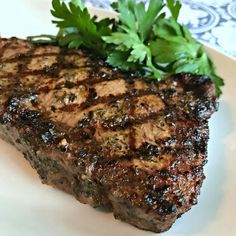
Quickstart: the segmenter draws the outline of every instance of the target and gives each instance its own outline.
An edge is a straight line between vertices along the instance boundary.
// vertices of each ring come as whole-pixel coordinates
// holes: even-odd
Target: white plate
[[[71,196],[40,183],[39,179],[27,162],[23,159],[22,155],[11,146],[0,140],[0,236],[104,236],[109,235],[113,236],[130,235],[128,236],[153,235],[153,233],[142,231],[114,219],[111,213],[100,212],[78,202]],[[209,145],[209,161],[205,169],[206,179],[200,195],[198,205],[193,207],[192,210],[182,216],[167,233],[163,233],[164,236],[169,235],[177,236],[206,235],[219,235],[236,236],[236,159],[235,155],[236,149],[236,62],[209,48],[208,50],[215,62],[219,73],[225,79],[226,85],[220,103],[220,110],[213,117],[210,122],[211,139]],[[0,0],[0,32],[3,37],[15,36],[20,37],[43,33],[56,33],[55,29],[50,22],[50,1],[46,0]],[[107,16],[107,12],[99,10],[99,15]]]

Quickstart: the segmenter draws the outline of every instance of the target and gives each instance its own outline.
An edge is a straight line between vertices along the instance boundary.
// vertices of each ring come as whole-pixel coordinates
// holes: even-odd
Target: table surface
[[[236,61],[236,0],[181,0],[183,5],[180,17],[180,21],[188,26],[190,30],[197,39],[208,46],[212,47],[235,59]],[[99,7],[111,10],[110,6],[111,0],[87,0],[85,1],[88,6]],[[149,0],[143,0],[147,2]]]

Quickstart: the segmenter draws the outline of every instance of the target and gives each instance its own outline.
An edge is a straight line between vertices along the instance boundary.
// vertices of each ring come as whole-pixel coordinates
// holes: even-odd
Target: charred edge
[[[0,114],[0,124],[4,125],[8,125],[6,124],[11,123],[13,118],[12,115],[6,112],[2,112],[4,113]]]
[[[207,97],[212,99],[212,97],[214,101],[216,100],[214,88],[214,85],[209,77],[205,75],[194,75],[190,73],[180,73],[171,76],[172,79],[177,81],[181,84],[185,91],[193,91],[193,92],[196,97],[203,98],[203,99]]]
[[[7,104],[7,112],[14,114],[16,114],[21,104],[26,100],[30,101],[31,102],[35,101],[37,98],[37,94],[33,93],[26,93],[28,94],[24,94],[13,96],[10,98],[9,99],[6,104]]]
[[[171,215],[176,213],[177,211],[177,206],[174,204],[170,202],[165,199],[165,193],[169,191],[169,187],[167,186],[164,187],[166,188],[161,189],[158,191],[156,191],[156,194],[150,193],[146,194],[144,198],[144,203],[148,206],[152,206],[157,205],[157,213],[162,216]]]
[[[18,110],[23,102],[27,99],[28,100],[32,102],[37,98],[37,95],[34,93],[28,93],[26,94],[20,94],[13,96],[10,97],[4,104],[4,109],[2,112],[1,116],[3,120],[2,124],[6,124],[10,122],[12,119],[12,116],[17,114]],[[11,116],[11,119],[8,118],[10,118]]]
[[[19,119],[20,119],[17,124],[18,125],[31,127],[31,131],[29,129],[29,132],[33,131],[35,136],[34,137],[38,138],[40,142],[46,144],[44,145],[56,144],[60,141],[59,140],[63,139],[65,135],[64,133],[58,131],[55,124],[46,118],[43,117],[39,112],[25,109],[26,110],[23,110],[19,111]],[[30,136],[32,135],[28,135],[26,136]]]
[[[0,123],[4,125],[8,123],[14,122],[18,126],[26,126],[31,127],[33,131],[36,138],[38,137],[44,144],[50,144],[57,143],[60,138],[61,140],[64,136],[64,133],[59,132],[56,127],[56,125],[46,118],[39,112],[35,110],[30,110],[25,108],[21,108],[21,106],[24,102],[26,100],[33,102],[37,99],[37,95],[33,93],[28,93],[30,94],[25,94],[18,96],[14,96],[9,99],[7,104],[6,111],[3,115],[0,116]],[[29,130],[29,132],[33,132],[31,131]],[[28,136],[31,137],[31,135]]]

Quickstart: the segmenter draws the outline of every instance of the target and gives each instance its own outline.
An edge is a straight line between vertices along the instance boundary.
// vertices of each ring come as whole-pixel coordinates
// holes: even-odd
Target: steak
[[[207,144],[209,136],[208,120],[217,107],[214,85],[208,77],[183,73],[170,76],[160,81],[148,81],[137,74],[125,73],[110,67],[102,60],[84,50],[73,50],[50,45],[34,45],[27,41],[15,38],[7,39],[1,38],[0,43],[0,137],[13,145],[22,152],[31,165],[37,172],[43,182],[72,194],[81,202],[96,207],[102,207],[113,211],[116,218],[129,223],[139,228],[156,232],[167,231],[179,216],[187,211],[196,203],[204,178],[203,168],[207,161]]]

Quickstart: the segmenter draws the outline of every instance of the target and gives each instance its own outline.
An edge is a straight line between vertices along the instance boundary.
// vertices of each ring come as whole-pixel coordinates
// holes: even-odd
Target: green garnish
[[[114,20],[107,19],[99,21],[97,21],[95,17],[91,17],[87,9],[81,0],[73,0],[67,5],[59,0],[53,0],[52,3],[53,8],[51,12],[54,17],[60,19],[52,21],[56,26],[60,29],[57,38],[60,46],[64,46],[68,45],[69,48],[77,48],[83,46],[92,50],[96,53],[104,55],[106,46],[102,38],[104,35],[108,35],[112,33],[112,31],[110,27]]]
[[[118,14],[119,20],[109,19],[107,18],[99,21],[96,17],[92,17],[89,13],[82,0],[72,0],[67,4],[58,0],[52,0],[52,8],[51,13],[56,18],[53,22],[59,28],[59,32],[57,36],[43,35],[43,37],[37,36],[28,38],[37,43],[46,43],[51,42],[56,43],[61,46],[66,46],[73,48],[85,47],[91,50],[105,59],[108,64],[126,71],[131,70],[131,71],[138,70],[146,76],[150,78],[159,80],[169,74],[184,72],[189,72],[195,74],[201,74],[209,76],[215,84],[217,98],[222,94],[221,88],[224,84],[223,79],[217,75],[212,61],[204,50],[203,45],[193,38],[187,27],[178,23],[178,18],[181,7],[180,1],[170,0],[150,0],[149,4],[146,8],[143,2],[138,3],[134,0],[119,0],[111,5]],[[169,11],[171,17],[166,17],[166,11]]]

